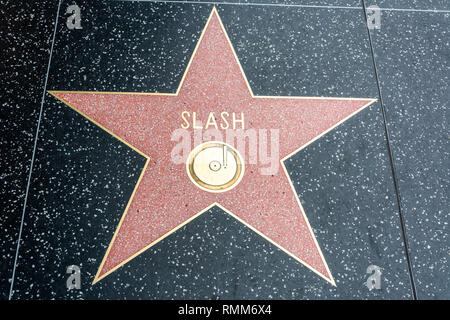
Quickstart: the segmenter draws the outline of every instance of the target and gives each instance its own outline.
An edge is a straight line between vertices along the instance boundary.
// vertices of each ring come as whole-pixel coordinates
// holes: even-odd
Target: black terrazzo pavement
[[[374,50],[379,72],[380,85],[384,103],[386,107],[391,140],[398,177],[399,187],[412,261],[412,267],[419,299],[450,299],[449,269],[450,253],[449,223],[450,205],[449,195],[450,185],[450,163],[449,132],[450,114],[448,105],[450,100],[450,13],[425,13],[383,12],[382,29],[372,31]],[[441,8],[449,9],[450,5],[446,2]]]
[[[300,299],[412,299],[412,294],[392,173],[387,150],[380,103],[376,103],[291,158],[286,165],[338,287],[332,286],[217,208],[213,208],[93,286],[91,283],[144,163],[143,158],[47,93],[31,181],[12,299],[249,299],[253,298]],[[371,32],[384,104],[387,111],[404,217],[419,298],[448,298],[448,200],[444,192],[448,187],[448,131],[445,104],[448,100],[448,13],[383,12],[381,29]],[[175,91],[212,6],[198,3],[103,2],[77,1],[82,10],[82,30],[67,30],[64,12],[70,2],[62,2],[47,90],[65,90],[163,92]],[[356,97],[379,97],[362,9],[303,8],[281,6],[217,5],[218,10],[255,94]],[[15,155],[1,160],[10,165],[14,162],[13,174],[21,177],[21,185],[1,170],[2,186],[18,188],[14,196],[6,194],[6,214],[15,221],[0,220],[2,257],[0,297],[6,300],[10,288],[3,279],[11,278],[16,243],[37,118],[36,111],[29,111],[32,119],[7,117],[12,138],[25,131],[31,134],[22,147],[8,147]],[[37,77],[16,86],[26,92],[27,82],[35,86],[37,104],[31,110],[39,110],[48,53],[31,57],[42,61],[33,74]],[[56,4],[46,6],[44,29],[29,30],[46,38],[36,47],[49,49]],[[381,290],[370,290],[365,286],[367,267],[373,264],[382,268]],[[73,264],[81,267],[82,290],[68,290],[66,268]],[[320,1],[319,5],[361,6],[360,2]],[[298,4],[312,4],[306,1],[291,1]]]
[[[0,96],[0,146],[1,150],[0,163],[0,204],[2,208],[0,219],[0,300],[8,298],[16,248],[30,167],[33,148],[50,52],[52,36],[57,12],[57,1],[42,1],[38,7],[27,1],[0,1],[0,16],[2,17],[0,27],[0,43],[1,75],[0,82],[2,89]]]

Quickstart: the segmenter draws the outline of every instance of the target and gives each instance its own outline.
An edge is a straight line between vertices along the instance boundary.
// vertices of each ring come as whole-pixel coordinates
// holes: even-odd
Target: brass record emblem
[[[244,162],[238,151],[229,145],[225,143],[217,141],[211,141],[199,145],[190,153],[186,163],[187,172],[189,177],[194,184],[203,190],[210,192],[224,192],[229,190],[236,186],[243,177],[244,169]]]

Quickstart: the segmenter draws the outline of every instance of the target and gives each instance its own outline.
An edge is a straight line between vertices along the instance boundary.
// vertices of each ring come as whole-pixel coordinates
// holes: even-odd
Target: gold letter
[[[193,112],[193,129],[201,129],[203,128],[202,125],[198,126],[196,126],[196,112]],[[201,125],[201,120],[200,123]]]
[[[236,129],[236,122],[241,122],[242,129],[244,130],[244,115],[242,111],[241,113],[241,119],[236,119],[235,114],[233,111],[233,129]]]
[[[220,125],[222,129],[227,129],[229,128],[229,124],[227,120],[226,119],[227,116],[228,118],[229,114],[229,113],[224,111],[224,112],[221,113],[221,117],[224,122],[225,122],[226,126],[225,126],[222,124]],[[225,116],[223,115],[226,115],[226,118]]]
[[[184,114],[187,114],[188,117],[190,117],[190,113],[187,111],[183,111],[181,114],[182,119],[183,119],[186,124],[187,125],[182,124],[181,127],[181,128],[186,129],[188,129],[190,125],[186,118],[185,119]]]
[[[207,130],[210,124],[214,125],[217,130],[218,128],[213,112],[210,112],[208,118],[205,128],[205,130]]]

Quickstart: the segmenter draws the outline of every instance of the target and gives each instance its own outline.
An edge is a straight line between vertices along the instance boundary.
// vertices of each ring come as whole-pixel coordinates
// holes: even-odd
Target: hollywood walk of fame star
[[[335,283],[284,165],[283,161],[367,106],[376,99],[350,98],[293,97],[254,96],[215,7],[213,8],[184,74],[176,93],[136,93],[48,91],[53,95],[144,156],[147,160],[93,282],[97,282],[215,205],[219,207],[301,263],[332,284]],[[240,182],[225,192],[210,192],[196,186],[190,178],[185,165],[173,163],[170,152],[175,147],[170,135],[183,124],[180,115],[186,110],[191,116],[194,112],[202,119],[207,119],[210,113],[245,114],[245,128],[264,129],[279,129],[279,150],[281,169],[275,174],[265,175],[260,173],[258,164],[246,164]]]

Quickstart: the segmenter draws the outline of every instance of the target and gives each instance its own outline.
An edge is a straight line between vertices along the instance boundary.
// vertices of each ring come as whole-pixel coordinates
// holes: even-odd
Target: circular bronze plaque
[[[236,186],[240,181],[244,172],[244,162],[239,152],[229,145],[225,143],[216,141],[211,141],[199,145],[190,153],[186,163],[186,167],[188,175],[191,180],[195,185],[203,190],[210,192],[224,192],[229,190]]]

